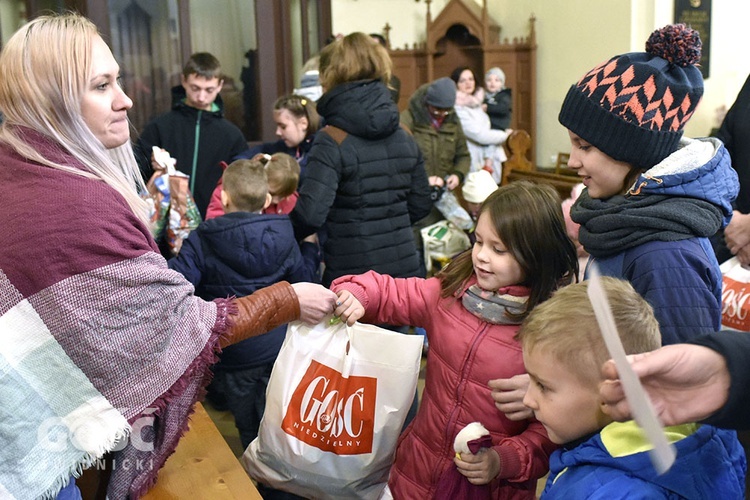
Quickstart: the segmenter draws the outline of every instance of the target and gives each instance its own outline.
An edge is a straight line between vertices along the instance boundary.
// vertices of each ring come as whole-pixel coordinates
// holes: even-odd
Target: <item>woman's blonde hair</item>
[[[380,80],[388,86],[392,74],[392,64],[387,50],[371,37],[365,33],[355,32],[328,45],[321,51],[319,67],[321,85],[327,91],[341,84],[361,80]]]
[[[129,141],[122,146],[108,150],[86,125],[81,112],[81,102],[87,87],[92,63],[92,43],[99,35],[97,27],[90,21],[78,14],[66,14],[38,17],[21,28],[10,38],[0,54],[0,104],[4,117],[0,130],[0,140],[25,158],[43,165],[104,182],[121,194],[136,215],[145,222],[146,218],[145,204],[137,192],[146,190]],[[83,167],[60,164],[25,142],[21,127],[32,129],[53,140],[80,162]]]

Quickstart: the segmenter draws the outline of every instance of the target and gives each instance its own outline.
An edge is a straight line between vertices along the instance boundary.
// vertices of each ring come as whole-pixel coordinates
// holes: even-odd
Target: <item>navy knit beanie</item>
[[[693,114],[703,94],[703,78],[696,65],[701,57],[701,43],[698,32],[681,24],[667,26],[653,32],[646,43],[646,52],[630,53],[616,56],[592,69],[576,84],[569,89],[558,118],[562,125],[615,160],[646,168],[657,164],[676,150],[685,125]]]
[[[432,82],[428,88],[425,97],[425,102],[437,108],[445,109],[454,108],[456,97],[456,83],[451,79],[447,77],[442,77]]]

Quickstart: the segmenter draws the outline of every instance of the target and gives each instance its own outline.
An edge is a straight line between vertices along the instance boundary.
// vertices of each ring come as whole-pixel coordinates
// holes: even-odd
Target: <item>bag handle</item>
[[[348,379],[350,374],[352,361],[352,357],[350,353],[354,334],[354,328],[345,323],[344,324],[348,338],[346,346],[344,357],[344,361],[341,373],[343,378]]]

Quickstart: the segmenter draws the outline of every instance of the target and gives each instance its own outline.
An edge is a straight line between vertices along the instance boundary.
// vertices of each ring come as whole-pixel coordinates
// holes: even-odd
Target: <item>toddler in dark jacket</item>
[[[197,295],[207,300],[232,296],[242,297],[277,282],[319,281],[317,276],[320,259],[317,243],[303,242],[298,245],[288,216],[261,213],[271,202],[266,171],[263,162],[255,160],[236,160],[224,171],[221,197],[225,215],[203,222],[186,240],[179,255],[169,261],[169,267],[183,274],[195,287]],[[286,327],[282,326],[263,335],[226,347],[221,355],[221,360],[214,368],[215,377],[209,390],[209,396],[225,397],[226,406],[233,414],[244,448],[256,437],[265,406],[265,392],[271,370],[284,338]]]
[[[493,67],[488,70],[485,76],[485,88],[484,109],[490,118],[491,126],[492,129],[505,130],[511,127],[512,107],[512,103],[511,90],[505,87],[505,74],[499,67]]]

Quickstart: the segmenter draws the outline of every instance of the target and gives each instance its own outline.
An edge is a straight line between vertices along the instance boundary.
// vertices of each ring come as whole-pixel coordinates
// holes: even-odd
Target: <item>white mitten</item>
[[[454,450],[458,459],[462,458],[460,456],[461,453],[472,453],[468,446],[468,442],[481,438],[490,434],[488,430],[479,422],[472,422],[464,427],[456,436],[454,440]]]

